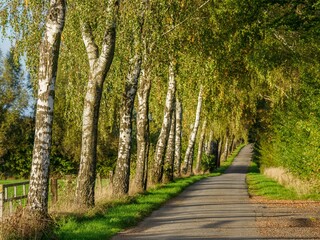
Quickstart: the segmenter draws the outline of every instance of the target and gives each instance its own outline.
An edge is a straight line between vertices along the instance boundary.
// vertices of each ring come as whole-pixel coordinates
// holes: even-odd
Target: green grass
[[[188,186],[200,180],[210,176],[217,176],[222,174],[232,162],[235,156],[236,156],[243,146],[240,146],[228,159],[228,160],[222,163],[220,168],[214,171],[214,173],[203,175],[197,175],[186,178],[175,179],[175,181],[165,185],[160,185],[153,189],[141,194],[131,197],[124,198],[120,200],[112,201],[98,206],[89,212],[81,216],[68,216],[63,218],[58,221],[58,227],[56,231],[57,237],[60,239],[109,239],[117,233],[127,228],[134,226],[145,217],[151,214],[151,212],[161,207],[166,202],[180,193]]]
[[[29,181],[28,180],[20,179],[16,179],[14,180],[0,180],[0,184],[6,184],[17,183],[25,181]]]
[[[129,197],[119,200],[107,203],[97,207],[97,211],[93,210],[81,217],[68,217],[59,221],[60,227],[57,231],[58,239],[107,239],[123,229],[136,225],[138,221],[149,215],[153,210],[157,209],[170,199],[176,196],[184,189],[191,184],[208,176],[209,175],[201,175],[177,180],[164,186],[160,186],[143,194],[133,197]]]
[[[0,180],[0,183],[1,185],[8,184],[23,182],[28,181],[26,180]],[[14,196],[14,188],[15,187],[11,186],[7,188],[8,190],[7,189],[8,193],[8,196],[9,198]],[[23,195],[23,187],[24,186],[20,185],[16,187],[17,192],[17,196]],[[28,192],[28,188],[29,186],[27,183],[26,188],[26,193]]]
[[[293,189],[284,187],[276,181],[261,174],[259,169],[256,163],[251,163],[248,171],[247,178],[248,189],[251,196],[261,196],[267,199],[278,200],[320,200],[320,194],[314,194],[300,195]]]

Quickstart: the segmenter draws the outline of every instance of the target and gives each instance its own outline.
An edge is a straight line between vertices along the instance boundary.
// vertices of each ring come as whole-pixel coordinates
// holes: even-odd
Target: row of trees
[[[9,27],[15,34],[15,52],[27,55],[27,67],[33,80],[38,79],[39,83],[34,82],[33,88],[38,90],[33,157],[29,198],[29,208],[46,213],[50,157],[51,153],[51,173],[57,173],[61,169],[78,172],[75,200],[76,204],[89,207],[94,205],[94,190],[96,173],[107,174],[109,170],[114,170],[113,185],[113,196],[126,195],[131,187],[143,192],[149,184],[171,181],[175,175],[194,173],[193,167],[200,173],[202,156],[202,149],[209,156],[216,152],[215,159],[224,159],[240,140],[246,139],[250,128],[251,138],[270,150],[270,138],[283,139],[275,136],[287,137],[279,129],[288,114],[298,109],[288,107],[298,95],[303,99],[309,96],[311,103],[316,95],[309,95],[303,89],[313,89],[308,82],[318,80],[319,47],[318,42],[319,30],[319,1],[303,1],[289,0],[272,2],[251,0],[241,1],[193,0],[120,1],[112,0],[103,2],[94,0],[76,1],[52,0],[48,3],[12,0],[5,2],[0,8],[2,28]],[[211,169],[220,163],[209,161],[202,164],[207,169]],[[315,127],[317,116],[309,119]],[[300,165],[292,154],[292,164]],[[41,52],[34,51],[36,45]],[[306,103],[306,111],[311,109]],[[193,162],[197,154],[197,163]]]

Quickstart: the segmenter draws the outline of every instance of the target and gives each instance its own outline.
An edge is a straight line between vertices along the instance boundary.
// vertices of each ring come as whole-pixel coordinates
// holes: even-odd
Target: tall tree
[[[47,15],[45,30],[41,44],[39,69],[38,78],[39,83],[38,90],[38,95],[36,115],[35,136],[30,182],[28,197],[28,209],[35,213],[40,213],[40,215],[46,215],[48,211],[48,181],[49,175],[50,153],[51,146],[54,99],[55,85],[58,63],[61,36],[64,26],[65,20],[66,4],[66,0],[51,0]]]
[[[163,121],[159,137],[157,142],[153,167],[152,180],[153,184],[158,183],[161,181],[163,173],[163,168],[165,153],[166,148],[170,130],[171,119],[173,110],[173,104],[175,96],[176,87],[175,72],[175,64],[173,60],[171,60],[169,66],[169,78],[168,87],[165,106],[164,112]]]
[[[192,162],[194,147],[197,134],[200,122],[201,109],[202,105],[202,100],[203,88],[201,85],[198,98],[198,102],[196,112],[196,116],[195,121],[193,127],[192,134],[191,132],[190,136],[186,152],[185,154],[184,163],[183,173],[185,174],[189,171],[189,167],[192,174]]]
[[[150,70],[148,64],[148,48],[147,43],[144,43],[144,54],[143,63],[140,80],[139,79],[138,98],[137,121],[137,157],[135,181],[135,188],[137,192],[142,192],[140,191],[146,190],[147,184],[148,163],[149,143],[149,99],[151,87],[152,82],[151,81]]]
[[[113,180],[113,196],[121,196],[127,194],[129,190],[130,174],[130,159],[132,139],[132,113],[136,94],[138,85],[138,81],[140,74],[141,70],[142,58],[142,35],[144,20],[145,3],[142,0],[138,5],[138,15],[135,21],[132,32],[133,38],[133,47],[134,51],[133,56],[129,64],[129,70],[126,79],[125,84],[125,88],[120,109],[120,132],[119,139],[118,156],[117,163]]]
[[[176,131],[176,126],[175,103],[174,103],[172,116],[171,119],[171,124],[170,129],[167,146],[166,148],[166,152],[163,169],[163,177],[162,181],[165,183],[172,181],[174,176],[174,167],[175,147],[175,138],[176,134],[175,129]]]
[[[202,155],[204,147],[205,134],[207,122],[207,120],[206,119],[203,123],[201,130],[201,134],[200,134],[198,150],[196,165],[196,173],[200,173],[201,167]]]
[[[75,201],[77,205],[89,207],[93,206],[95,202],[94,197],[94,193],[96,173],[98,125],[100,104],[104,82],[113,60],[115,46],[116,32],[116,25],[120,0],[109,0],[105,12],[106,16],[105,31],[100,52],[94,39],[92,27],[88,19],[81,22],[81,28],[82,38],[87,52],[90,69],[88,84],[84,102],[82,130],[82,142],[80,162],[80,166],[77,180],[76,193],[76,197]]]
[[[181,151],[182,127],[182,104],[178,97],[177,96],[175,103],[176,122],[175,125],[176,126],[175,133],[175,154],[174,159],[175,163],[175,167],[177,175],[180,176],[181,172]]]

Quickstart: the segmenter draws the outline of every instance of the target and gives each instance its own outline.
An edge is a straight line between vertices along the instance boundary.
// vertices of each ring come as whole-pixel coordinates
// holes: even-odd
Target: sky
[[[2,36],[0,32],[0,49],[2,53],[2,57],[3,55],[4,57],[9,50],[11,46],[11,45],[10,41]],[[29,103],[28,107],[24,110],[23,115],[28,116],[32,116],[33,112],[34,102],[34,100],[32,96],[31,90],[26,90],[28,91],[29,99]],[[25,64],[22,58],[22,64],[23,70],[25,73],[25,80],[27,80],[26,75],[27,77],[26,72]],[[26,82],[25,84],[27,84]]]
[[[7,53],[10,48],[11,44],[10,46],[10,41],[7,39],[3,39],[2,35],[0,33],[0,48],[4,56],[6,52]]]

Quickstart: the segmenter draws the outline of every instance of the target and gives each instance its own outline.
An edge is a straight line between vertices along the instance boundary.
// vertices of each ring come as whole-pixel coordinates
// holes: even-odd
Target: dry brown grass
[[[59,189],[59,193],[58,200],[57,202],[53,204],[49,202],[50,203],[49,208],[49,213],[56,215],[81,214],[87,211],[89,209],[83,208],[79,208],[75,203],[75,179],[73,179],[71,184],[65,188]],[[99,202],[104,202],[110,200],[112,192],[109,183],[104,182],[102,185],[101,182],[96,184],[95,193],[95,200],[96,204],[99,204]]]
[[[1,240],[26,239],[55,239],[54,232],[53,232],[55,225],[53,219],[48,215],[43,215],[39,213],[30,212],[27,208],[21,208],[12,215],[3,220],[1,224],[1,231],[0,238]]]
[[[282,185],[286,187],[295,189],[298,194],[301,195],[308,194],[312,193],[312,191],[316,183],[304,181],[298,178],[293,175],[287,170],[283,168],[279,167],[271,167],[263,170],[263,174],[275,180],[281,184]]]

